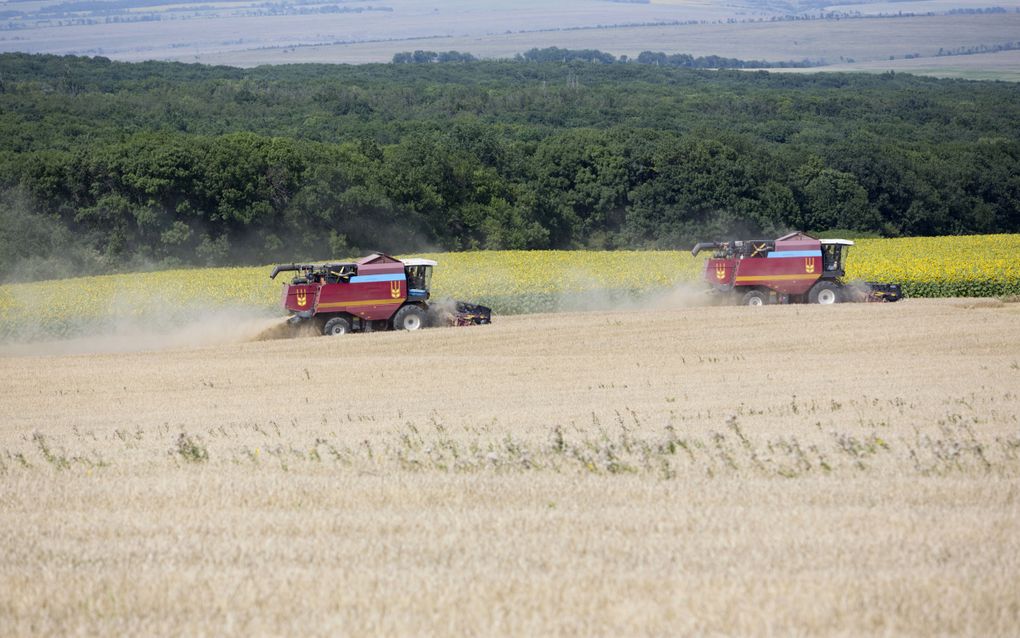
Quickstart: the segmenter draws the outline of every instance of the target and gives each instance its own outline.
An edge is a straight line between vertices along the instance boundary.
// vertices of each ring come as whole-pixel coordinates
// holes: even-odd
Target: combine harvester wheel
[[[761,306],[769,304],[769,296],[768,292],[757,290],[751,290],[744,294],[741,299],[741,304],[749,306]]]
[[[398,310],[393,318],[393,325],[394,329],[411,331],[420,329],[425,326],[426,312],[418,306],[414,305],[406,305]]]
[[[351,324],[349,320],[344,317],[335,317],[327,320],[323,328],[323,334],[329,336],[339,336],[351,332]]]
[[[842,302],[842,290],[840,286],[832,281],[822,280],[812,287],[809,293],[809,302],[813,304],[828,305]]]

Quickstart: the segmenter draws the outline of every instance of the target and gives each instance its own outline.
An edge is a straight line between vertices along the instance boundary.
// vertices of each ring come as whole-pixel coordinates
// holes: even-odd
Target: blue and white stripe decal
[[[798,251],[776,251],[768,253],[768,258],[780,258],[803,257],[821,257],[821,251],[809,250],[800,250]]]
[[[352,283],[365,283],[389,281],[402,281],[406,278],[403,273],[392,273],[390,274],[364,275],[365,276],[352,276],[349,281]]]

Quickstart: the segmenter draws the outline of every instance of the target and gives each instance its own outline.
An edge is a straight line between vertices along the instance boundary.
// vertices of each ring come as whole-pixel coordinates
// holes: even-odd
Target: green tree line
[[[130,64],[95,58],[0,54],[0,272],[7,281],[134,268],[318,259],[370,250],[690,247],[695,241],[749,235],[769,236],[793,228],[820,231],[836,228],[888,236],[1020,232],[1020,85],[928,79],[899,74],[786,74],[676,68],[642,64],[461,60],[456,64],[298,65],[246,69],[152,62]]]

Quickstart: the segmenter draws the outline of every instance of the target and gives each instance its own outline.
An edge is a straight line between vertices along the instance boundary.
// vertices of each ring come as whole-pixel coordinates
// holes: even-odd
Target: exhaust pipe
[[[716,249],[720,247],[720,244],[716,242],[702,242],[697,244],[692,248],[691,252],[693,256],[697,256],[702,250]]]
[[[282,272],[306,270],[311,270],[317,267],[313,265],[292,264],[276,265],[270,275],[270,279],[275,279],[278,274]]]

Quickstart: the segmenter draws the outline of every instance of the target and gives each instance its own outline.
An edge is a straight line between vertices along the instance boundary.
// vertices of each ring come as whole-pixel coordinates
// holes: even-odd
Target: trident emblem
[[[715,270],[715,274],[717,279],[721,280],[725,279],[726,275],[726,268],[723,266],[716,266]]]
[[[401,297],[400,290],[400,281],[392,281],[390,284],[390,290],[391,298],[395,299]]]
[[[304,307],[307,303],[307,291],[304,289],[299,289],[296,295],[296,299],[298,307]]]
[[[805,258],[805,273],[813,273],[815,269],[815,258]]]

